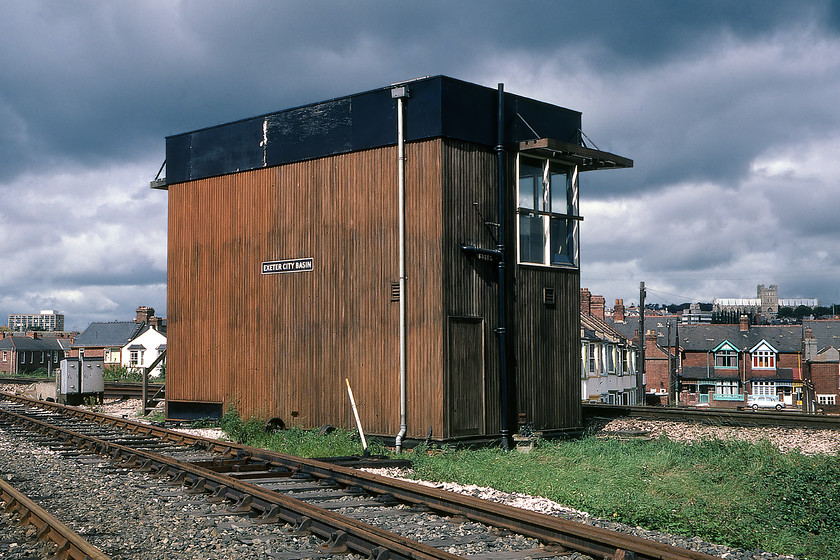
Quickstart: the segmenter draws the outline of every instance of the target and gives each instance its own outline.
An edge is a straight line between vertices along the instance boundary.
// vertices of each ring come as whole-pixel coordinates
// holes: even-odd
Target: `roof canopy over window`
[[[528,140],[520,142],[519,147],[520,151],[564,161],[578,166],[580,171],[586,171],[604,169],[633,168],[633,160],[610,153],[548,138],[541,138],[534,140]]]

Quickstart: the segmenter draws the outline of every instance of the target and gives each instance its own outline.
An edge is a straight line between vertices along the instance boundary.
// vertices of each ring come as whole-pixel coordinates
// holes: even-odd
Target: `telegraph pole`
[[[637,369],[636,381],[637,405],[645,405],[645,395],[643,382],[646,368],[645,365],[645,348],[646,344],[645,317],[645,286],[644,282],[640,282],[640,299],[639,332],[640,345],[639,352],[639,366]]]

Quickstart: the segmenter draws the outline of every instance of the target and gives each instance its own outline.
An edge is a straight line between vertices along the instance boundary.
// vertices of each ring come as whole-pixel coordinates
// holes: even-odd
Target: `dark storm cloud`
[[[469,74],[478,60],[495,52],[520,52],[530,56],[563,57],[563,50],[582,50],[592,68],[631,72],[703,51],[728,32],[745,40],[778,32],[778,22],[818,21],[829,6],[802,7],[761,2],[655,3],[603,2],[582,6],[541,1],[512,7],[489,3],[428,2],[410,7],[386,3],[159,2],[143,4],[27,2],[10,4],[3,28],[3,82],[1,104],[3,167],[12,172],[49,162],[51,158],[82,158],[93,163],[149,150],[162,136],[373,87],[425,73]],[[682,99],[703,115],[732,93],[721,83],[716,96],[698,92],[694,103],[690,92]],[[696,123],[701,139],[708,141],[725,133]],[[695,84],[699,92],[710,84]]]
[[[98,320],[131,317],[137,304],[151,305],[165,313],[166,193],[147,188],[163,160],[165,136],[378,87],[423,75],[445,74],[491,86],[503,81],[508,91],[583,111],[584,131],[602,148],[635,159],[633,170],[586,174],[581,189],[584,223],[582,280],[615,297],[642,278],[656,278],[676,293],[727,295],[722,289],[742,290],[758,280],[828,292],[840,247],[831,209],[837,206],[836,168],[828,169],[828,150],[839,148],[840,113],[834,100],[840,87],[838,2],[665,2],[454,2],[439,0],[419,3],[367,2],[156,1],[125,3],[35,1],[6,3],[0,25],[0,192],[0,234],[4,239],[0,316],[43,306]],[[810,276],[766,277],[781,268],[770,259],[788,262],[799,271],[816,262]],[[39,273],[48,261],[55,273]],[[755,268],[749,275],[736,274],[746,266]]]

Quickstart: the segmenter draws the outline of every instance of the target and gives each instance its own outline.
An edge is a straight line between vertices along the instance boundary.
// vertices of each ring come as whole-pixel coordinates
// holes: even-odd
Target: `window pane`
[[[540,209],[543,194],[542,175],[543,177],[542,163],[538,160],[530,160],[525,158],[521,158],[519,168],[519,207],[531,209]]]
[[[551,259],[551,264],[574,264],[574,250],[571,229],[572,221],[564,219],[552,217],[550,221],[550,233],[551,245],[550,249]]]
[[[568,174],[567,169],[556,165],[552,165],[550,171],[550,212],[569,215],[570,211],[568,200],[569,196]]]
[[[545,236],[542,219],[537,215],[524,213],[520,215],[519,225],[520,237],[520,262],[544,263],[544,258]]]

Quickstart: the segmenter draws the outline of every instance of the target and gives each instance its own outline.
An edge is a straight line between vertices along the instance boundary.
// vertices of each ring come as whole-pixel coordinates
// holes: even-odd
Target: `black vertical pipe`
[[[640,312],[639,319],[640,341],[639,355],[640,357],[637,372],[636,385],[637,405],[645,405],[644,379],[646,368],[646,343],[645,320],[645,301],[646,291],[644,282],[640,282]]]
[[[501,421],[501,443],[504,450],[509,450],[510,444],[508,397],[507,361],[506,352],[506,303],[507,303],[505,278],[506,274],[505,263],[505,229],[504,225],[507,218],[505,200],[505,168],[504,131],[504,83],[498,83],[498,119],[497,128],[498,140],[495,149],[497,157],[497,201],[498,207],[497,212],[499,227],[497,241],[497,250],[500,254],[498,261],[498,276],[497,311],[498,319],[496,331],[498,338],[499,364],[500,411]]]

